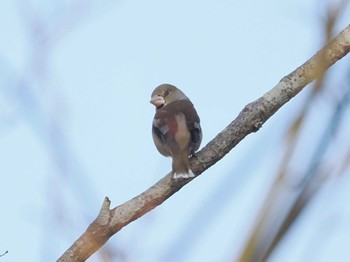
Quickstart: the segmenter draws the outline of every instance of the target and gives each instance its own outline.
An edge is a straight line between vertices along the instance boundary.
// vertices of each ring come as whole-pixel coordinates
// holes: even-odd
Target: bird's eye
[[[169,91],[167,89],[164,93],[164,97],[168,96],[169,95]]]

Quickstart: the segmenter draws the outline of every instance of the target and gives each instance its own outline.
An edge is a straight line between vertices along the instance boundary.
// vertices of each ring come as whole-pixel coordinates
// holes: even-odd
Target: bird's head
[[[188,99],[186,95],[179,89],[172,85],[168,84],[163,84],[159,86],[155,88],[155,89],[152,93],[150,103],[151,103],[158,109],[159,109],[174,101],[186,99]]]

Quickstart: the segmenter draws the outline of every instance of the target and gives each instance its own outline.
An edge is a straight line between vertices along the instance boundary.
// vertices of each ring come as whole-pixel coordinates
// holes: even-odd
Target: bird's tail
[[[185,178],[191,178],[196,176],[194,174],[190,168],[189,163],[189,159],[187,155],[188,154],[181,153],[183,154],[175,155],[173,157],[172,167],[173,171],[173,177],[174,179]]]

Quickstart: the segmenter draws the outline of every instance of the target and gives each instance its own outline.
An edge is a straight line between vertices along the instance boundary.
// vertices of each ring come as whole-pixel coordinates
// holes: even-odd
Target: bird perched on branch
[[[172,170],[174,179],[183,178],[195,177],[189,165],[189,157],[195,154],[195,151],[199,148],[202,138],[202,134],[199,117],[193,105],[187,96],[180,90],[174,86],[169,84],[162,84],[153,91],[150,102],[156,107],[156,111],[153,122],[152,130],[152,134],[155,145],[159,152],[163,155],[172,157]]]

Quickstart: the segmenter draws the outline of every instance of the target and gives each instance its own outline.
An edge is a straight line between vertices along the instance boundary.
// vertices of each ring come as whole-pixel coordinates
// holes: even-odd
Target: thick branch
[[[231,123],[191,159],[191,167],[194,173],[198,176],[222,158],[246,136],[251,133],[256,131],[279,109],[292,98],[298,94],[306,85],[322,75],[324,71],[347,54],[350,49],[350,25],[348,25],[338,36],[301,66],[291,73],[283,78],[276,86],[260,98],[244,107],[235,120]],[[104,201],[101,210],[98,216],[85,232],[58,260],[59,262],[68,261],[84,261],[100,248],[108,239],[122,228],[162,203],[191,180],[176,181],[172,179],[172,175],[169,173],[153,186],[141,194],[119,206],[110,210],[110,202],[107,197]]]

